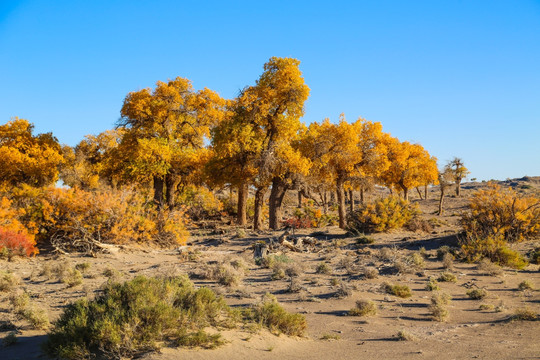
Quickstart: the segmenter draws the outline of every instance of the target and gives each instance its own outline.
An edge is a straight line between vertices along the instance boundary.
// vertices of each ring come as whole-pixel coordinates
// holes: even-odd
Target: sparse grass
[[[340,281],[336,291],[335,296],[339,298],[345,298],[352,295],[353,293],[353,291],[351,287],[346,283],[342,281]]]
[[[439,322],[444,322],[448,320],[449,316],[449,312],[447,308],[451,301],[451,297],[449,294],[442,292],[437,292],[432,295],[431,302],[428,308],[430,311],[432,319]]]
[[[339,340],[342,338],[339,335],[335,334],[324,334],[318,339],[323,340]]]
[[[518,286],[518,290],[522,291],[527,290],[534,290],[534,288],[532,282],[528,280],[523,280]]]
[[[397,334],[397,340],[402,341],[415,341],[416,339],[417,338],[410,333],[405,330],[399,330]]]
[[[316,273],[323,274],[330,274],[332,271],[331,267],[327,264],[323,262],[320,262],[316,269]]]
[[[340,284],[341,282],[339,278],[338,278],[335,277],[330,279],[330,285],[332,286],[336,286]]]
[[[213,349],[225,343],[220,333],[210,334],[201,329],[196,332],[192,333],[181,333],[176,341],[176,345],[178,346],[191,347],[189,348],[198,347],[208,349]]]
[[[17,287],[20,283],[20,282],[19,278],[12,273],[6,271],[0,270],[0,292],[6,292],[11,291]]]
[[[85,262],[83,263],[79,263],[75,265],[75,269],[79,271],[83,274],[84,274],[91,268],[91,264],[89,262]]]
[[[277,301],[274,296],[267,296],[265,300],[255,307],[246,312],[248,318],[256,321],[261,325],[267,327],[272,332],[276,334],[283,333],[292,336],[302,336],[307,328],[307,323],[305,317],[300,314],[295,314],[287,312]]]
[[[362,274],[365,278],[370,279],[374,279],[378,277],[379,273],[379,272],[376,268],[372,267],[366,267],[362,270]]]
[[[45,310],[37,307],[33,305],[30,305],[18,313],[22,318],[29,322],[33,329],[48,329],[50,325],[49,319],[47,314]]]
[[[519,308],[514,311],[514,313],[511,318],[512,320],[529,321],[534,321],[538,319],[538,316],[535,311],[527,307],[523,308]]]
[[[457,282],[457,277],[453,273],[446,271],[442,273],[441,273],[437,280],[440,282],[453,282],[453,283]]]
[[[426,285],[425,289],[429,291],[433,291],[440,290],[440,287],[436,279],[430,277],[427,284]]]
[[[9,300],[14,309],[16,313],[21,313],[24,309],[28,307],[30,303],[30,298],[27,292],[23,291],[17,291],[19,292],[14,292],[9,296]]]
[[[81,272],[74,268],[72,268],[63,273],[63,275],[61,279],[60,279],[62,283],[66,284],[69,288],[77,286],[82,284],[83,280],[83,276]]]
[[[355,243],[358,245],[365,245],[372,244],[376,241],[371,237],[363,234],[361,234],[356,238]]]
[[[271,276],[271,279],[274,280],[280,280],[286,277],[285,270],[281,267],[275,267]]]
[[[487,258],[485,258],[481,260],[477,266],[477,269],[482,273],[486,275],[493,276],[499,276],[503,274],[503,269],[498,265],[492,262]]]
[[[382,285],[382,289],[387,293],[393,295],[403,298],[407,298],[412,296],[412,292],[410,288],[406,285],[394,285],[387,283],[383,283]]]
[[[466,293],[470,299],[477,300],[483,299],[484,298],[488,295],[488,291],[482,288],[478,289],[473,289],[466,292],[468,293]]]
[[[373,301],[367,300],[359,300],[357,301],[356,302],[356,306],[350,310],[348,314],[351,316],[372,316],[376,315],[377,311],[377,309],[376,305]]]
[[[480,310],[485,311],[493,311],[495,310],[495,306],[492,304],[480,304],[479,307]]]
[[[418,252],[414,252],[407,259],[409,263],[417,269],[417,270],[424,269],[426,265],[425,262],[424,257]]]
[[[442,262],[444,268],[450,271],[453,271],[454,267],[454,257],[451,253],[447,253],[443,255]]]
[[[278,264],[278,263],[285,264],[291,263],[294,261],[293,260],[284,254],[280,254],[282,255],[270,255],[263,258],[260,258],[256,259],[256,264],[263,267],[268,268],[272,268]]]

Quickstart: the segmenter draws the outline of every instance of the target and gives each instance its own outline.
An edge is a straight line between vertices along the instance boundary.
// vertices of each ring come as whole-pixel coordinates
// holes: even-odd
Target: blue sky
[[[500,179],[540,175],[540,1],[525,0],[369,1],[157,1],[0,0],[0,124],[16,115],[35,123],[37,132],[53,132],[61,142],[74,146],[86,134],[95,134],[115,126],[124,96],[130,91],[153,86],[156,81],[182,76],[192,80],[195,88],[209,87],[225,97],[234,97],[241,88],[254,83],[262,71],[263,64],[272,56],[298,58],[311,93],[303,121],[308,123],[328,117],[335,121],[343,111],[350,121],[360,116],[383,124],[384,130],[401,139],[421,144],[443,164],[455,156],[462,157],[474,177],[481,179]]]

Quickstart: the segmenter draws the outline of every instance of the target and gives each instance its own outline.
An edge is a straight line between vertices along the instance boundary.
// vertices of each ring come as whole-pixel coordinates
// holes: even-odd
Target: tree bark
[[[341,229],[345,229],[346,225],[346,211],[345,198],[345,194],[343,186],[343,182],[340,180],[338,180],[336,186],[337,184],[337,192],[338,206],[339,222],[339,226]]]
[[[179,184],[181,179],[180,176],[173,174],[167,174],[165,178],[166,188],[166,192],[165,194],[167,206],[170,210],[171,209],[175,206],[175,198],[178,185]]]
[[[156,205],[158,210],[162,210],[164,203],[164,187],[165,183],[163,177],[159,176],[155,176],[153,177],[154,197],[154,202]]]
[[[360,188],[360,204],[364,204],[364,188]]]
[[[423,200],[421,192],[419,189],[419,187],[416,187],[416,189],[418,193],[420,200]]]
[[[349,206],[349,210],[351,214],[354,212],[354,194],[353,190],[349,190],[349,200],[350,202]]]
[[[274,230],[278,229],[280,224],[281,216],[281,205],[286,192],[288,188],[284,180],[278,177],[275,177],[272,182],[272,187],[269,200],[269,227]]]
[[[408,188],[403,185],[401,185],[403,192],[404,200],[408,201],[409,199]]]
[[[328,212],[328,203],[327,192],[325,189],[323,196],[323,213],[326,215]]]
[[[267,189],[266,187],[261,187],[256,190],[255,194],[255,198],[254,221],[254,225],[253,223],[254,230],[261,230],[263,227],[263,217],[262,210],[264,202],[264,197],[266,193]]]
[[[441,191],[439,203],[439,209],[438,216],[441,216],[443,213],[443,205],[444,197],[445,195],[443,186],[441,184]]]
[[[302,194],[300,190],[298,190],[298,201],[297,208],[302,208]]]
[[[243,183],[239,185],[238,190],[237,216],[237,221],[238,225],[243,226],[247,225],[247,211],[248,187],[248,183]]]
[[[460,187],[461,179],[457,179],[456,184],[456,196],[459,197],[460,197]]]
[[[426,201],[428,198],[428,185],[425,185],[424,188],[424,197]]]

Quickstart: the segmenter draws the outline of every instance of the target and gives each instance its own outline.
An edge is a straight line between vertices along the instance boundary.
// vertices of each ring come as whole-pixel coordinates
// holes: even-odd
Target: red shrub
[[[5,254],[9,258],[15,255],[22,256],[32,256],[38,253],[38,250],[35,246],[35,242],[33,236],[21,232],[17,232],[0,226],[0,254]]]

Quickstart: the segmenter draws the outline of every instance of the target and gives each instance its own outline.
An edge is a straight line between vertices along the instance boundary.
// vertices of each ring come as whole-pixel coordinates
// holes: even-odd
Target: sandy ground
[[[291,279],[271,280],[272,270],[255,264],[251,246],[255,240],[277,237],[283,232],[247,233],[246,237],[238,238],[234,227],[219,231],[201,228],[191,233],[189,257],[174,250],[130,249],[114,254],[101,254],[96,257],[84,257],[76,254],[64,255],[42,254],[30,260],[0,261],[0,269],[11,271],[21,279],[20,287],[29,293],[34,304],[45,309],[53,322],[60,314],[65,305],[84,296],[93,297],[112,274],[120,279],[129,279],[139,275],[166,275],[187,273],[197,286],[209,286],[222,295],[230,306],[248,306],[257,302],[266,293],[272,293],[288,311],[305,314],[308,324],[307,335],[301,339],[274,335],[264,330],[255,333],[231,329],[222,333],[228,343],[214,350],[163,348],[161,352],[146,354],[143,359],[161,360],[182,358],[193,359],[429,359],[540,359],[540,321],[518,321],[509,319],[517,308],[527,308],[540,314],[540,270],[538,265],[530,265],[522,271],[507,269],[497,276],[486,275],[473,264],[454,262],[453,270],[458,282],[439,282],[441,290],[451,295],[453,300],[449,306],[450,317],[445,323],[432,320],[428,307],[432,293],[425,289],[429,277],[437,277],[444,271],[442,261],[436,257],[436,250],[444,245],[455,245],[459,216],[475,186],[466,186],[462,198],[448,197],[446,216],[436,217],[437,200],[433,191],[431,200],[416,200],[427,219],[437,218],[437,226],[429,233],[403,231],[373,235],[375,242],[369,245],[359,245],[336,227],[322,229],[317,235],[320,244],[308,252],[284,252],[300,273],[295,279],[300,290],[293,292],[287,291]],[[17,318],[8,300],[8,292],[0,293],[0,339],[16,328],[18,332],[18,343],[8,347],[0,347],[0,359],[46,359],[39,346],[47,337],[45,331],[32,330],[25,321]],[[239,286],[227,287],[204,278],[205,269],[215,263],[242,257],[249,269]],[[42,274],[44,270],[62,263],[72,266],[82,263],[90,264],[81,285],[73,287]],[[392,270],[396,260],[406,258],[423,247],[426,251],[425,268],[412,271],[397,272]],[[377,304],[378,312],[375,316],[365,317],[349,316],[348,312],[358,299],[369,299]],[[386,293],[380,289],[383,282],[406,285],[412,289],[412,297],[404,299]],[[481,300],[471,300],[465,293],[472,288],[486,288],[489,296]],[[377,268],[380,274],[371,280],[363,276],[361,270],[366,266]],[[534,286],[534,290],[518,290],[518,283],[528,279]],[[332,271],[328,274],[320,274],[315,271],[320,263],[327,263]],[[397,336],[399,330],[411,334],[412,340],[400,341]],[[533,241],[519,245],[524,252],[540,243]],[[480,304],[493,305],[492,309],[480,310]],[[299,235],[309,235],[312,230],[302,230]],[[340,294],[341,288],[347,288],[346,294]]]

